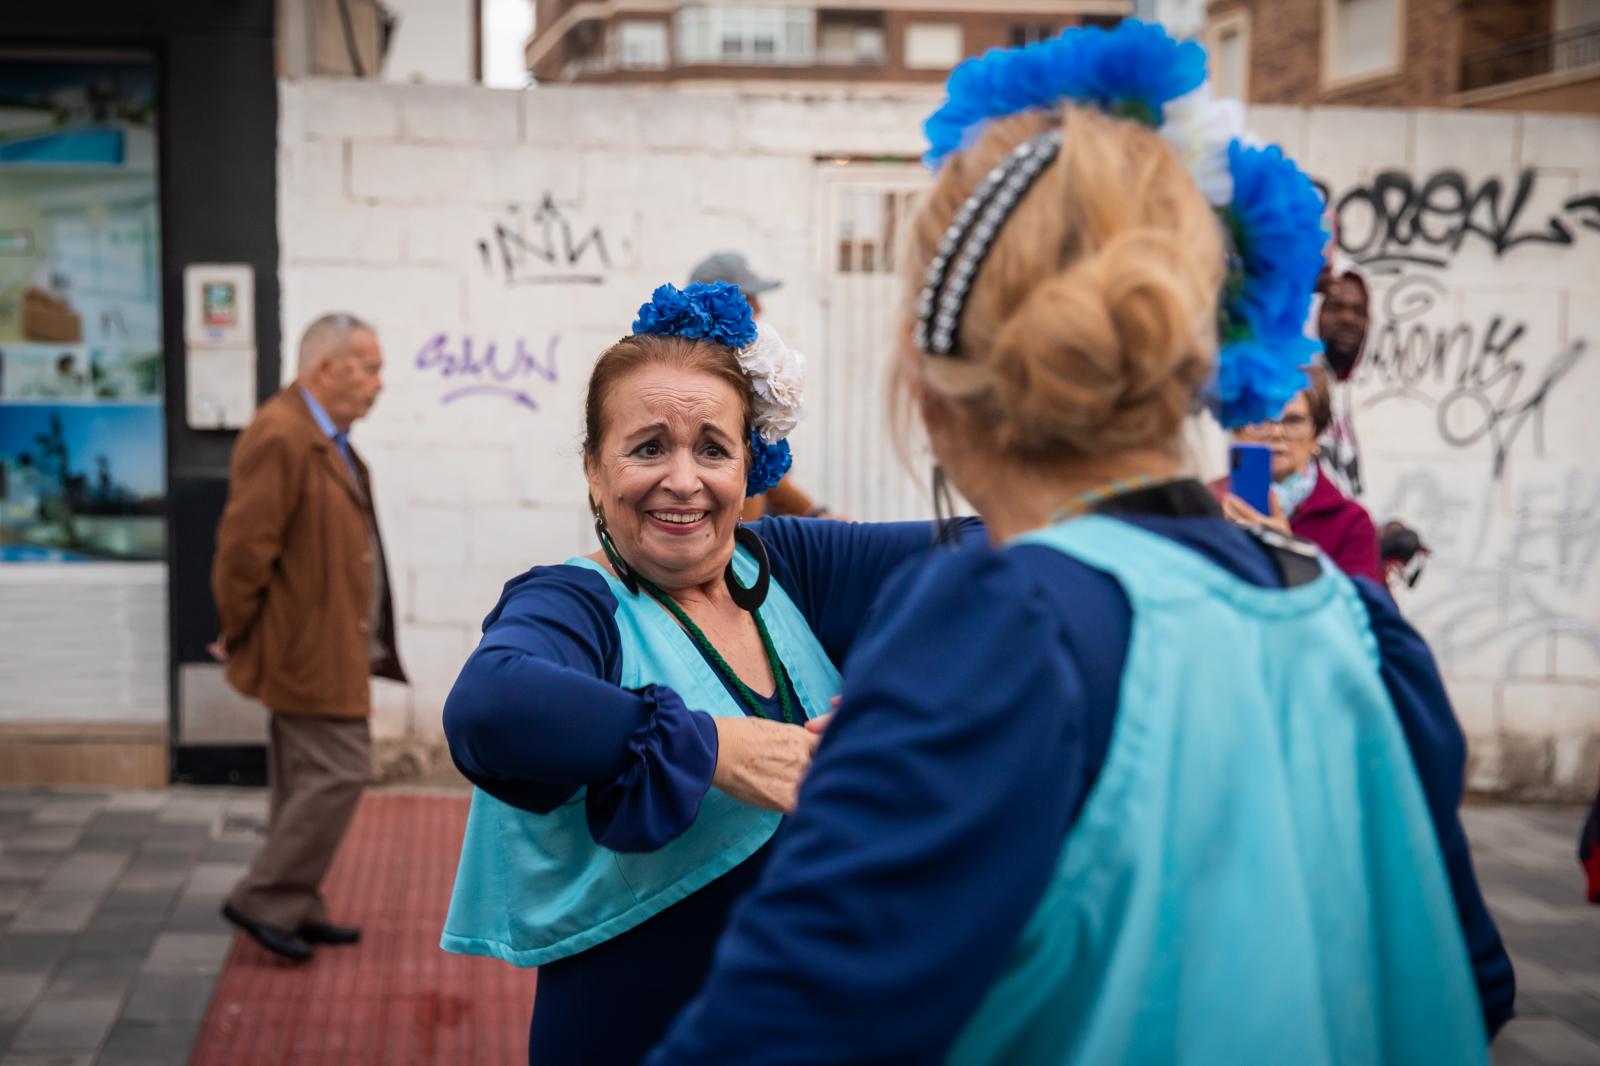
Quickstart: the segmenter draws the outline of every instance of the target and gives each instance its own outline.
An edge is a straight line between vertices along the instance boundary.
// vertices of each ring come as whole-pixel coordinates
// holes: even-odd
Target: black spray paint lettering
[[[1443,284],[1428,276],[1409,276],[1398,280],[1385,298],[1382,326],[1358,376],[1362,383],[1378,386],[1363,404],[1368,408],[1401,398],[1435,407],[1439,437],[1452,447],[1467,448],[1487,439],[1491,445],[1493,477],[1503,477],[1512,447],[1525,430],[1533,434],[1535,454],[1543,454],[1545,407],[1560,383],[1582,359],[1587,345],[1580,339],[1548,360],[1535,378],[1513,349],[1526,333],[1526,324],[1511,324],[1498,313],[1481,330],[1463,322],[1443,329],[1422,320],[1445,292]]]
[[[602,284],[604,272],[611,270],[611,260],[603,231],[597,225],[575,238],[573,224],[563,213],[550,194],[546,194],[536,209],[527,217],[516,207],[511,208],[512,220],[510,225],[503,221],[495,224],[493,240],[479,240],[478,247],[486,270],[494,270],[496,254],[507,285],[531,284]]]
[[[1407,265],[1444,268],[1470,238],[1484,241],[1499,259],[1522,245],[1571,246],[1575,241],[1575,226],[1600,232],[1600,193],[1589,192],[1565,200],[1559,214],[1538,218],[1527,211],[1536,188],[1537,173],[1529,169],[1509,184],[1489,177],[1474,188],[1465,176],[1454,170],[1438,171],[1420,183],[1402,171],[1386,169],[1366,184],[1347,189],[1334,204],[1340,249],[1373,273],[1395,273]],[[1330,192],[1325,184],[1319,186],[1326,200]]]
[[[1407,608],[1412,621],[1423,629],[1445,667],[1475,661],[1489,648],[1504,648],[1503,676],[1543,676],[1550,641],[1565,641],[1600,662],[1600,632],[1569,606],[1584,603],[1589,580],[1600,552],[1600,478],[1571,470],[1561,483],[1546,482],[1520,487],[1508,515],[1503,508],[1501,486],[1489,482],[1473,499],[1429,471],[1415,471],[1401,477],[1387,511],[1407,514],[1434,547],[1446,580],[1431,583],[1436,593]]]
[[[436,374],[440,380],[452,382],[453,387],[439,399],[442,406],[471,396],[499,396],[507,398],[531,411],[538,411],[540,406],[528,390],[528,384],[536,378],[554,385],[557,381],[556,353],[560,338],[557,334],[548,338],[542,362],[521,338],[503,350],[495,341],[478,348],[470,336],[463,335],[454,347],[448,334],[441,332],[430,338],[418,352],[414,363],[419,370]],[[459,379],[471,379],[470,384]]]

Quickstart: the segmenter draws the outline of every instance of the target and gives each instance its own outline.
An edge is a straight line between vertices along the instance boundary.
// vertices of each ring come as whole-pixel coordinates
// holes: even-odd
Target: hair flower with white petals
[[[1158,130],[1214,208],[1226,207],[1233,199],[1233,181],[1229,158],[1229,146],[1235,140],[1254,141],[1245,131],[1243,106],[1238,100],[1213,98],[1209,82],[1165,106],[1165,120]]]
[[[754,428],[768,444],[775,444],[789,435],[796,427],[803,414],[803,397],[806,369],[805,355],[786,344],[776,329],[763,323],[758,325],[757,339],[739,351],[738,356],[741,367],[750,379],[755,397]]]

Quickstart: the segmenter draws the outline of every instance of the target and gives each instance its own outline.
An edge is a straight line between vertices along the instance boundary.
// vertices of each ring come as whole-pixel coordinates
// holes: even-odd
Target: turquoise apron
[[[771,837],[782,816],[741,803],[714,788],[707,791],[694,824],[664,847],[649,853],[620,853],[595,844],[587,827],[583,790],[558,810],[542,815],[520,810],[475,789],[441,947],[455,953],[493,956],[518,966],[533,967],[580,952],[629,930],[743,862]],[[621,688],[637,689],[654,684],[672,688],[688,707],[718,716],[742,717],[745,712],[679,625],[649,595],[632,593],[598,564],[580,557],[566,564],[594,569],[605,577],[618,605],[614,616],[621,640]],[[776,581],[759,611],[808,718],[826,714],[839,688],[839,674],[799,610]],[[734,568],[742,583],[752,583],[757,566],[743,548],[735,549]]]
[[[951,1051],[951,1063],[1050,1066],[1067,1063],[1304,1066],[1479,1064],[1489,1061],[1479,998],[1439,848],[1410,753],[1380,675],[1376,642],[1354,586],[1323,559],[1323,575],[1288,591],[1256,588],[1163,538],[1106,517],[1086,517],[1023,536],[1015,542],[1049,546],[1115,577],[1131,600],[1132,630],[1114,733],[1103,769],[1063,847],[1055,875],[1021,937],[1008,968],[986,996]]]

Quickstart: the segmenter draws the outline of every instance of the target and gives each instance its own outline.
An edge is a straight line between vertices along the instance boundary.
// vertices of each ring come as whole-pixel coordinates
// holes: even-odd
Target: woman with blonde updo
[[[1198,392],[1211,398],[1227,427],[1261,420],[1303,385],[1296,336],[1320,264],[1320,205],[1306,178],[1275,149],[1248,147],[1204,89],[1203,53],[1136,22],[972,60],[952,76],[947,104],[927,124],[938,178],[911,225],[908,316],[898,378],[947,478],[985,518],[991,543],[953,549],[893,581],[844,673],[841,700],[762,881],[733,917],[706,983],[649,1062],[680,1063],[1314,1064],[1487,1063],[1488,1036],[1511,1015],[1511,969],[1474,879],[1459,820],[1463,743],[1429,652],[1380,591],[1356,586],[1309,545],[1273,531],[1230,524],[1203,485],[1182,475],[1178,432]]]

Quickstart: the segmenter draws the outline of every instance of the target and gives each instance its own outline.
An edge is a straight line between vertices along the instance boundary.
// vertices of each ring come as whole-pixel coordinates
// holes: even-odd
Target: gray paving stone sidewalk
[[[161,792],[0,791],[0,1066],[181,1066],[187,1059],[234,936],[217,915],[220,902],[258,847],[266,800],[260,791],[179,788]],[[1465,816],[1481,880],[1518,968],[1520,1017],[1507,1028],[1495,1046],[1495,1066],[1600,1065],[1600,907],[1584,905],[1573,852],[1581,810],[1472,805]]]

